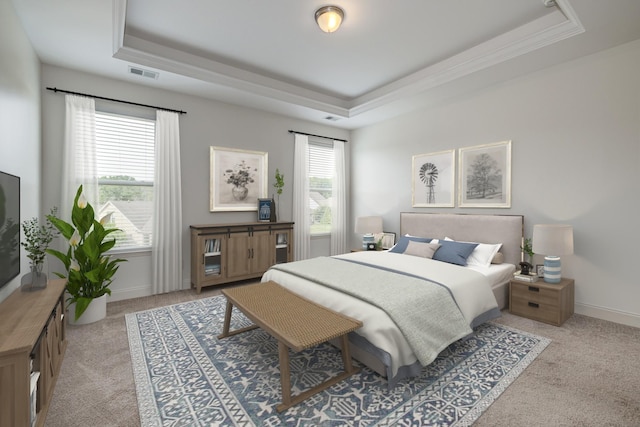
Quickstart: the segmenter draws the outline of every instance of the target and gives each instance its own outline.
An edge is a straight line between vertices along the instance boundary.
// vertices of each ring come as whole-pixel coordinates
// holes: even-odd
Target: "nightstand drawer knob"
[[[540,288],[539,287],[529,286],[528,289],[529,291],[534,292],[539,292]]]
[[[535,308],[539,308],[539,304],[537,303],[532,302],[528,302],[528,306],[531,307]]]

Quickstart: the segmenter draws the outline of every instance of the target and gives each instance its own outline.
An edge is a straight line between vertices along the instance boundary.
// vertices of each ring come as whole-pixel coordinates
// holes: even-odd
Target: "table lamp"
[[[545,254],[544,265],[544,281],[548,283],[560,283],[561,279],[561,268],[560,255],[566,255],[573,254],[573,229],[571,225],[557,224],[541,224],[533,226],[532,249],[534,253]]]
[[[383,232],[383,224],[382,217],[376,216],[367,216],[365,217],[357,217],[355,224],[355,232],[359,234],[363,234],[363,250],[376,250],[376,246],[374,234],[378,234]]]

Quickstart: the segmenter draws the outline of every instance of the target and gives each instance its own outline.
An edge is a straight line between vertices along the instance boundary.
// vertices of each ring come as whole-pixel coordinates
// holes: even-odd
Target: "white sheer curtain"
[[[293,208],[293,219],[296,229],[294,235],[294,260],[303,260],[310,258],[310,224],[309,191],[308,168],[309,164],[308,143],[308,136],[295,133],[294,160]]]
[[[156,119],[155,150],[154,209],[152,257],[152,288],[154,294],[163,293],[182,289],[182,215],[179,122],[178,113],[158,110]]]
[[[62,172],[62,190],[59,216],[66,221],[70,222],[72,208],[74,199],[79,186],[83,184],[83,192],[87,200],[97,212],[98,206],[98,182],[96,161],[95,102],[93,98],[73,95],[65,95],[66,108],[65,119],[65,135],[64,154]]]
[[[333,144],[334,164],[334,173],[332,181],[333,185],[332,192],[332,223],[330,249],[332,255],[337,255],[347,253],[346,195],[345,174],[345,167],[344,142],[340,141],[334,140]]]

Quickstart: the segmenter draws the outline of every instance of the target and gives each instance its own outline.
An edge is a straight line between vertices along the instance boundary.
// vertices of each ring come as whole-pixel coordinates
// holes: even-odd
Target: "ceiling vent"
[[[339,117],[331,116],[327,116],[323,119],[330,121],[337,121],[341,119]]]
[[[154,79],[158,80],[159,73],[154,71],[146,70],[141,68],[129,66],[128,69],[129,69],[129,73],[132,74],[148,78]]]

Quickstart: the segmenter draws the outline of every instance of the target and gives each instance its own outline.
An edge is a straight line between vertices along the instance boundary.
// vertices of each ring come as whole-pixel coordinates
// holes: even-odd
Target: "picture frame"
[[[269,222],[271,217],[271,198],[258,198],[258,222]]]
[[[412,207],[454,207],[455,199],[454,195],[455,189],[455,149],[416,155],[412,156]]]
[[[210,212],[225,211],[256,211],[258,207],[258,199],[267,197],[268,171],[268,153],[266,152],[211,146],[210,151]]]
[[[536,275],[539,277],[544,277],[544,264],[536,264]]]
[[[473,207],[478,208],[511,208],[511,141],[500,142],[468,147],[459,149],[458,206],[462,208]]]
[[[383,232],[380,237],[381,243],[381,249],[386,250],[391,248],[395,245],[396,233],[390,232]]]

